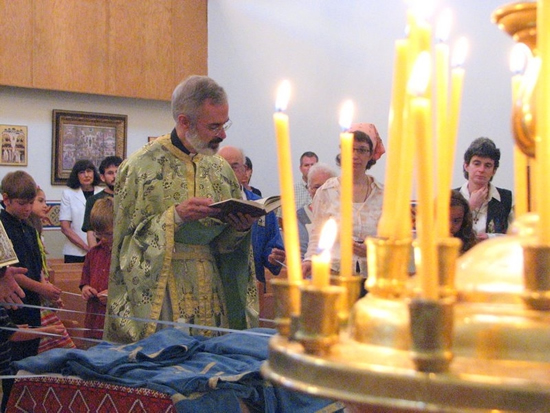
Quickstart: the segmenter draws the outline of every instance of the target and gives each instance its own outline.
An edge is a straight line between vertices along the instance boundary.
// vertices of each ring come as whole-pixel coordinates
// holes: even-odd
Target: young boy
[[[2,180],[1,185],[4,207],[0,214],[0,219],[12,244],[19,261],[17,265],[27,269],[26,275],[18,274],[14,277],[25,293],[24,304],[37,306],[41,306],[40,295],[55,303],[60,298],[61,290],[51,284],[41,282],[42,264],[41,254],[36,230],[26,222],[32,211],[33,203],[36,195],[37,187],[32,177],[24,171],[9,172]],[[9,310],[8,314],[15,324],[22,324],[34,327],[40,327],[40,308],[25,307],[15,310]],[[13,360],[19,360],[25,357],[37,354],[39,338],[14,347],[12,354]]]
[[[113,226],[114,214],[113,199],[110,197],[105,197],[96,201],[90,213],[90,225],[99,241],[87,254],[85,259],[80,286],[82,293],[82,298],[87,300],[87,304],[85,324],[85,337],[97,339],[102,339],[106,308],[107,301],[109,273],[111,260],[111,254],[113,235]]]

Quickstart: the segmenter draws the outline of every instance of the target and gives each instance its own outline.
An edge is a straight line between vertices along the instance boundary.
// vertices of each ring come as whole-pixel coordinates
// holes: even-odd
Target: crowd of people
[[[176,87],[172,97],[173,130],[147,144],[124,161],[116,156],[106,157],[98,168],[88,159],[75,162],[62,195],[59,218],[62,232],[66,238],[63,254],[65,263],[84,263],[80,285],[82,298],[87,301],[86,337],[122,343],[134,342],[175,323],[188,328],[191,333],[208,335],[216,332],[202,327],[244,329],[258,325],[257,282],[266,283],[265,270],[277,276],[285,264],[285,253],[280,226],[281,218],[272,212],[257,219],[237,211],[221,218],[211,204],[229,198],[258,200],[263,193],[250,184],[253,171],[252,160],[239,148],[222,144],[230,126],[228,98],[224,89],[208,76],[191,76]],[[0,270],[0,325],[15,328],[0,331],[0,375],[7,372],[9,361],[37,354],[40,348],[71,347],[75,345],[52,308],[62,307],[61,290],[50,282],[41,222],[46,210],[46,196],[30,175],[22,171],[5,174],[1,184],[3,209],[0,213],[1,232],[10,240],[19,263]],[[463,253],[482,240],[505,233],[513,219],[513,200],[511,191],[495,187],[491,182],[499,166],[500,152],[491,139],[480,138],[473,141],[464,154],[463,167],[466,183],[451,192],[449,229],[452,235],[461,239]],[[360,122],[350,128],[353,138],[353,240],[354,270],[358,276],[367,277],[365,237],[376,235],[381,214],[384,186],[368,172],[386,151],[375,125]],[[307,278],[311,271],[311,257],[317,253],[321,226],[330,216],[339,220],[341,183],[336,168],[321,162],[315,152],[307,151],[300,158],[300,176],[295,185],[295,194],[303,272]],[[339,272],[339,246],[337,241],[333,249],[332,271]],[[41,331],[60,336],[55,340],[33,334]],[[3,379],[4,395],[8,397],[12,381]],[[22,341],[13,347],[11,341]]]

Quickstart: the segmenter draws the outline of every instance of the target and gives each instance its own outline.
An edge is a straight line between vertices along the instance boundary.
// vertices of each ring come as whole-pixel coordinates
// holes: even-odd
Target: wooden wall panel
[[[20,0],[16,1],[0,0],[0,27],[2,34],[0,41],[0,84],[85,93],[162,100],[170,100],[173,88],[184,78],[192,74],[207,74],[207,0]]]
[[[107,14],[106,0],[59,1],[55,0],[34,1],[35,13],[34,52],[33,79],[34,87],[58,90],[102,94],[106,88],[106,69],[109,65],[108,56],[105,46],[107,42]]]
[[[18,1],[2,0],[0,3],[0,84],[28,87],[32,87],[32,27],[33,23],[32,19],[33,13],[32,0],[22,0]]]
[[[109,55],[111,63],[109,70],[107,94],[132,97],[137,97],[145,95],[151,98],[165,100],[170,97],[173,81],[173,64],[171,50],[172,39],[171,35],[172,13],[171,0],[142,0],[133,2],[131,7],[126,3],[115,0],[110,0],[109,5]]]
[[[207,4],[207,0],[198,0],[190,1],[172,0],[174,9],[172,26],[174,72],[175,80],[172,89],[182,80],[191,74],[208,75],[208,37]]]

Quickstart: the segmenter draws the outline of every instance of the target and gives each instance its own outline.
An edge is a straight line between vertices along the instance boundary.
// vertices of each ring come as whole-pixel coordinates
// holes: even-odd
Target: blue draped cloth
[[[88,350],[70,349],[55,349],[12,363],[14,371],[21,369],[36,374],[56,373],[131,387],[144,387],[171,395],[177,412],[192,411],[208,411],[241,412],[240,400],[244,401],[252,410],[271,413],[282,412],[310,413],[322,410],[326,412],[338,411],[342,406],[334,401],[310,396],[274,386],[261,377],[260,366],[268,358],[268,341],[275,331],[271,329],[253,329],[245,331],[255,334],[234,333],[212,338],[188,335],[176,328],[162,330],[138,342],[122,345],[103,342]]]

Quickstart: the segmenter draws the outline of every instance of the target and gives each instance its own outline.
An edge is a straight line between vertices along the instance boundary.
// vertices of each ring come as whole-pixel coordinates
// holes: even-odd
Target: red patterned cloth
[[[53,412],[63,413],[76,412],[142,413],[148,412],[163,413],[175,413],[171,398],[166,394],[143,388],[132,388],[118,385],[114,385],[96,381],[87,381],[74,377],[48,376],[46,377],[16,378],[7,407],[7,412],[31,412],[35,413],[42,412],[46,413]]]

